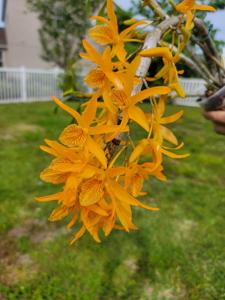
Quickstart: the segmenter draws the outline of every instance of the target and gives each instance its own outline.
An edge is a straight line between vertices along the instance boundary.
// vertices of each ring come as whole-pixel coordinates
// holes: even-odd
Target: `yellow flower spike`
[[[207,7],[198,5],[193,1],[182,1],[183,7],[178,5],[178,9],[187,16],[186,28],[182,28],[183,36],[182,42],[178,40],[177,51],[174,56],[168,47],[157,47],[153,49],[143,50],[130,61],[133,54],[128,57],[125,48],[125,42],[137,42],[136,35],[137,26],[147,25],[146,21],[130,20],[127,28],[121,32],[118,31],[118,23],[114,10],[112,0],[107,0],[107,17],[96,16],[92,18],[102,23],[89,30],[91,37],[100,44],[105,46],[101,54],[86,40],[82,41],[86,53],[81,53],[81,57],[92,62],[96,65],[87,75],[85,79],[86,83],[95,90],[90,96],[90,100],[82,105],[82,113],[80,113],[57,98],[53,97],[54,102],[61,108],[74,118],[74,123],[66,127],[59,136],[59,141],[45,140],[46,144],[41,146],[42,150],[51,155],[53,159],[49,166],[41,172],[40,178],[44,181],[59,185],[63,185],[62,189],[54,194],[36,198],[40,202],[55,202],[56,206],[49,218],[50,221],[56,221],[66,217],[70,217],[67,228],[78,227],[70,244],[73,244],[88,232],[96,242],[101,243],[100,236],[101,230],[107,237],[113,229],[126,231],[137,230],[132,214],[133,207],[137,207],[152,211],[156,211],[160,209],[144,204],[135,197],[146,195],[142,190],[146,179],[153,177],[165,182],[163,163],[164,157],[180,158],[187,157],[189,154],[179,154],[175,152],[183,147],[183,143],[179,144],[175,135],[166,125],[177,121],[182,115],[183,111],[167,116],[165,112],[166,103],[168,94],[174,90],[180,95],[184,95],[184,92],[178,81],[178,76],[181,72],[176,70],[176,64],[180,58],[180,54],[190,34],[195,10]],[[135,86],[141,84],[143,78],[137,78],[136,74],[141,61],[141,57],[161,57],[164,66],[151,80],[163,79],[164,83],[162,86],[148,87],[135,94]],[[136,147],[132,141],[130,132],[125,139],[121,133],[131,131],[130,121],[134,121],[146,131],[146,138],[138,141]],[[149,113],[145,113],[138,105],[143,101],[149,98]],[[144,157],[148,158],[142,164],[138,161]],[[172,45],[177,41],[173,36]],[[187,11],[183,6],[188,4]],[[181,17],[179,29],[183,21]],[[168,141],[172,146],[168,146]]]

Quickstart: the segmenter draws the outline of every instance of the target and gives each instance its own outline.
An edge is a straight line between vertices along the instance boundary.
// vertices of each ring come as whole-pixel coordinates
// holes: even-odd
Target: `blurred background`
[[[224,210],[225,194],[225,136],[216,135],[211,124],[202,117],[202,110],[196,100],[215,86],[214,67],[210,56],[205,55],[202,49],[208,37],[215,43],[218,64],[223,71],[225,64],[225,4],[223,0],[198,2],[214,5],[218,11],[214,13],[198,13],[198,17],[206,23],[207,37],[194,31],[194,36],[180,63],[180,67],[185,69],[181,82],[187,94],[186,100],[174,98],[168,106],[168,114],[183,109],[185,113],[184,118],[172,127],[180,141],[184,141],[186,151],[191,154],[190,158],[179,161],[167,159],[165,163],[166,176],[170,179],[165,183],[152,180],[146,184],[145,189],[149,194],[145,200],[156,201],[161,210],[155,214],[138,210],[134,210],[134,219],[140,230],[131,233],[113,232],[109,238],[102,237],[103,243],[98,245],[87,235],[75,245],[70,247],[69,242],[73,232],[65,229],[65,222],[54,224],[46,221],[55,204],[42,204],[34,202],[35,197],[56,191],[55,187],[42,183],[39,178],[39,174],[51,160],[38,149],[45,138],[56,139],[63,128],[72,121],[63,111],[56,111],[55,105],[50,101],[50,96],[55,95],[62,98],[77,109],[88,91],[82,79],[90,68],[90,64],[79,59],[79,53],[82,49],[81,43],[91,25],[89,15],[104,13],[105,2],[101,0],[0,0],[0,180],[0,300],[16,299],[31,300],[60,299],[95,300],[123,300],[221,300],[225,299],[225,214]],[[120,29],[124,28],[124,21],[133,17],[158,20],[150,8],[143,5],[143,1],[115,0]],[[168,1],[159,1],[167,13],[173,13]],[[141,133],[135,125],[136,138],[141,138]],[[157,60],[152,66],[153,71],[158,70]]]

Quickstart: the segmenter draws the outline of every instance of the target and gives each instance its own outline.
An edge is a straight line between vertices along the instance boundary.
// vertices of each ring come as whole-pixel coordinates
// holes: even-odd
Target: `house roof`
[[[7,40],[6,35],[5,28],[0,28],[0,49],[6,49],[7,47]]]

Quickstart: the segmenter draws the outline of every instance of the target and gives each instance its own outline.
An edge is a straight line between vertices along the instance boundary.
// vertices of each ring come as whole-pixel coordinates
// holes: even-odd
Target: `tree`
[[[88,17],[89,13],[93,13],[99,6],[102,1],[100,0],[89,0],[85,6],[85,1],[69,0],[27,0],[29,6],[31,10],[36,12],[41,22],[41,26],[39,30],[39,34],[42,47],[42,58],[48,62],[52,62],[61,68],[65,68],[73,62],[77,60],[81,45],[81,42],[85,35],[90,22]]]

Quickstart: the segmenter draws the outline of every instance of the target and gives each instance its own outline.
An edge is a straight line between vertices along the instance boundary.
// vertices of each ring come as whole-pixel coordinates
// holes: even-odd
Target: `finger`
[[[220,111],[215,111],[205,112],[202,114],[206,117],[205,118],[217,123],[225,124],[225,111],[219,110]]]
[[[223,124],[215,123],[214,126],[216,133],[225,135],[225,125]]]

